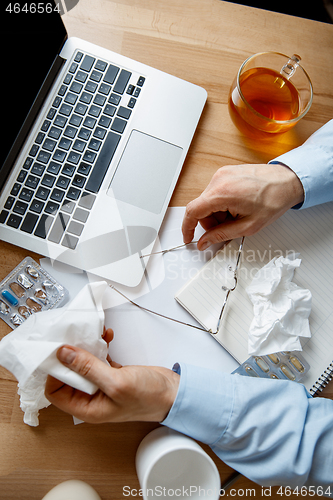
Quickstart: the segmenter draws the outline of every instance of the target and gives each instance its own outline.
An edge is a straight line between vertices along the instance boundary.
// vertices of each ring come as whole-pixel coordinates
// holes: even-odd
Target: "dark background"
[[[235,3],[282,13],[327,23],[333,23],[333,0],[265,0],[267,1],[260,0],[226,0]]]

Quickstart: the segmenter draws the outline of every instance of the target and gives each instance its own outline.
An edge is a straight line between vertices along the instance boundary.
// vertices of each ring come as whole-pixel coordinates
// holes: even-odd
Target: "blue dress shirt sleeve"
[[[303,145],[288,152],[276,158],[268,163],[281,163],[286,165],[294,171],[302,183],[305,195],[304,201],[301,208],[305,208],[331,201],[333,201],[333,120],[331,120],[312,135]]]
[[[312,398],[301,384],[288,381],[265,379],[254,379],[250,377],[228,374],[183,364],[173,367],[180,375],[180,384],[177,396],[167,418],[161,423],[209,445],[223,461],[247,477],[263,486],[304,486],[320,488],[317,494],[333,496],[333,400],[321,398]],[[273,162],[281,163],[292,169],[302,182],[305,194],[302,209],[333,200],[333,119],[307,140],[302,146],[276,158]]]
[[[239,375],[228,374],[184,364],[176,364],[173,369],[181,374],[178,394],[167,417],[162,423],[167,426],[209,445],[216,454],[227,464],[255,482],[264,486],[313,486],[323,489],[321,494],[333,494],[333,400],[311,397],[302,385],[295,382],[266,379],[256,379]]]

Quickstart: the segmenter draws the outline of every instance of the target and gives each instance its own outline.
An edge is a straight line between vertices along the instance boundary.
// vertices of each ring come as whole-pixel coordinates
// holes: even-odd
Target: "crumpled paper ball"
[[[102,302],[107,283],[102,281],[87,284],[70,303],[61,308],[39,312],[31,316],[21,325],[2,339],[0,343],[0,364],[12,373],[18,381],[18,392],[20,396],[20,404],[24,414],[24,422],[29,425],[34,426],[38,425],[39,410],[50,404],[44,395],[45,384],[48,374],[75,388],[91,394],[97,391],[97,387],[80,375],[61,364],[56,355],[57,350],[64,344],[68,344],[80,347],[90,352],[100,359],[106,362],[107,354],[107,343],[102,339],[104,323],[104,313]]]
[[[285,257],[281,256],[273,259],[259,270],[246,290],[253,305],[254,318],[251,323],[248,336],[248,349],[249,355],[263,355],[283,351],[297,351],[302,350],[300,337],[311,337],[308,317],[310,316],[312,296],[310,291],[299,286],[292,281],[295,269],[301,265],[301,259],[296,255],[290,254]]]

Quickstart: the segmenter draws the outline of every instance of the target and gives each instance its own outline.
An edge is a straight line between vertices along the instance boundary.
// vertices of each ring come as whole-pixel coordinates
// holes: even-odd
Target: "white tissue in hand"
[[[69,344],[86,349],[104,362],[107,356],[107,345],[102,338],[104,323],[104,313],[102,305],[102,299],[107,285],[104,281],[100,282],[87,284],[71,302],[62,308],[40,312],[31,316],[20,326],[1,340],[0,345],[0,364],[10,371],[18,379],[21,407],[24,412],[24,422],[33,426],[38,425],[38,411],[50,404],[43,394],[48,373],[69,385],[85,392],[92,393],[97,389],[95,385],[63,365],[57,360],[56,353],[59,347],[65,344]]]
[[[308,318],[311,310],[311,292],[298,286],[292,282],[295,268],[300,266],[302,260],[293,255],[271,259],[269,263],[257,272],[251,284],[246,290],[253,305],[254,317],[250,327],[248,339],[248,350],[250,355],[262,355],[282,351],[303,350],[298,337],[311,337]]]

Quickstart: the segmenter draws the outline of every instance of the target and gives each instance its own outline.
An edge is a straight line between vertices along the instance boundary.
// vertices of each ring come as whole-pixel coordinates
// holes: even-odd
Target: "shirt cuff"
[[[212,446],[217,440],[221,438],[227,428],[232,414],[234,398],[234,389],[232,384],[230,384],[230,374],[218,373],[215,371],[183,364],[181,366],[177,363],[172,369],[181,375],[179,388],[176,399],[168,415],[162,424],[202,442]],[[214,387],[214,398],[209,397],[207,388]]]
[[[327,124],[316,132],[301,146],[290,151],[276,158],[268,163],[281,163],[293,170],[300,180],[304,189],[304,201],[301,207],[302,209],[332,201],[333,185],[333,151],[332,144],[333,120]]]

